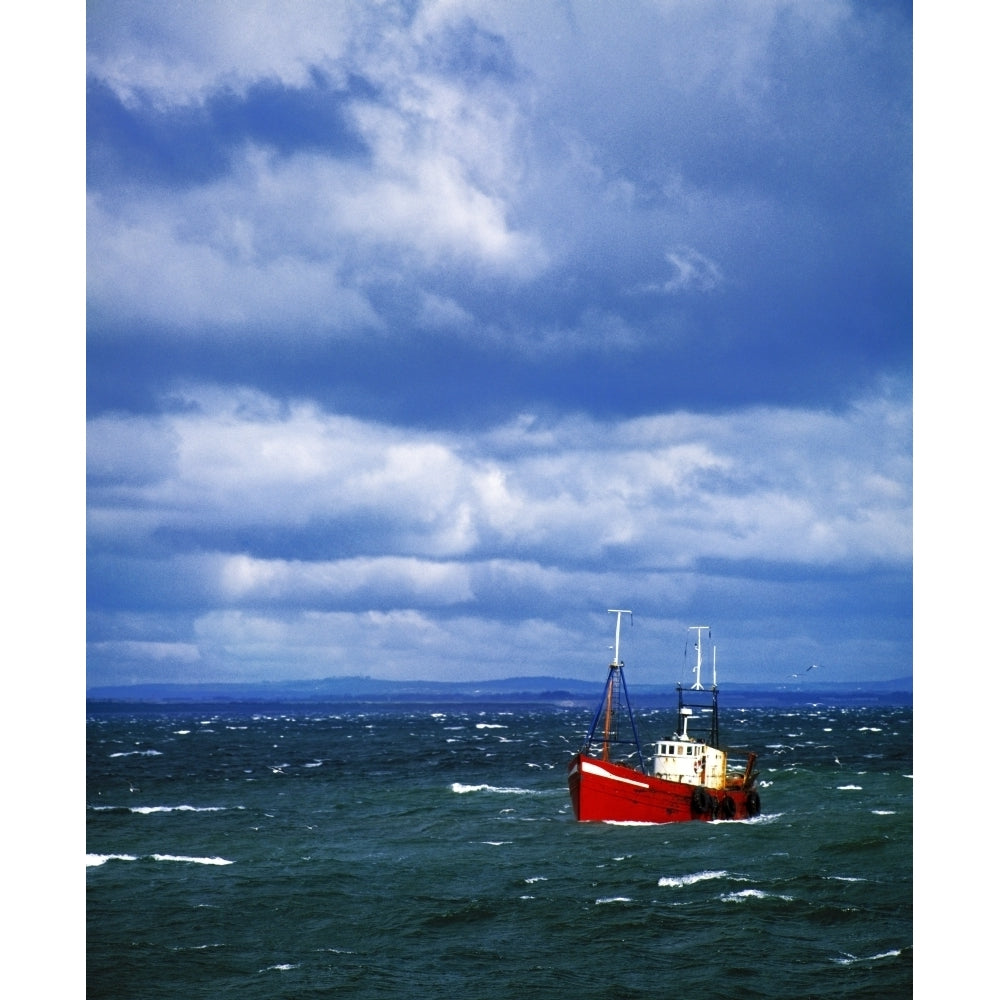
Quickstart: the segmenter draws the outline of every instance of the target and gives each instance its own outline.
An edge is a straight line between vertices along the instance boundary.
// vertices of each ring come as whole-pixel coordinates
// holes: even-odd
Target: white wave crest
[[[170,861],[194,863],[208,865],[231,865],[232,861],[218,857],[195,857],[158,854],[149,855],[154,861]],[[101,866],[110,860],[117,860],[134,862],[140,860],[137,856],[125,854],[110,854],[104,855],[87,853],[86,858],[87,867]]]
[[[229,865],[234,863],[232,861],[218,857],[197,857],[181,856],[158,854],[153,854],[152,858],[157,861],[170,861],[194,863],[208,865]]]
[[[768,893],[757,889],[747,889],[721,896],[722,902],[743,902],[749,899],[765,899],[776,898],[788,902],[792,902],[792,897],[784,895]]]
[[[542,794],[536,791],[514,787],[504,787],[492,786],[487,784],[469,785],[458,782],[454,782],[450,787],[452,792],[459,794],[466,794],[476,792],[487,792],[500,794],[533,795]]]
[[[128,811],[145,815],[157,813],[186,812],[207,812],[224,811],[224,807],[196,807],[188,805],[181,805],[177,806],[146,806],[130,807]]]
[[[832,959],[836,964],[845,965],[849,965],[858,962],[866,962],[875,961],[888,958],[897,957],[901,954],[901,949],[895,949],[867,957],[858,957],[848,954],[845,956]]]
[[[681,887],[694,884],[702,881],[729,877],[729,873],[725,871],[705,871],[689,875],[677,877],[661,877],[658,882],[658,886],[663,887]]]
[[[104,855],[87,853],[86,858],[86,863],[87,867],[93,867],[102,865],[111,860],[134,861],[138,859],[135,856],[123,854],[112,854]]]

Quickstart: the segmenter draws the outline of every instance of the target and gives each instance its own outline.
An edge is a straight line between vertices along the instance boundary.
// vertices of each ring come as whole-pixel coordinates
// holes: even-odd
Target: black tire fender
[[[713,804],[710,796],[704,787],[699,786],[694,789],[691,802],[693,811],[698,814],[702,814],[710,812]]]

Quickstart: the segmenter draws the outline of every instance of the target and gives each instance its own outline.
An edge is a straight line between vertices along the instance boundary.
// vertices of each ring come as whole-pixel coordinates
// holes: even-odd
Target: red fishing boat
[[[754,767],[758,755],[750,752],[739,762],[719,743],[718,687],[715,682],[714,652],[712,687],[705,689],[701,683],[702,659],[702,632],[710,632],[709,626],[692,626],[696,636],[695,682],[689,689],[677,684],[678,704],[676,731],[668,738],[656,741],[649,762],[644,757],[628,695],[623,664],[619,657],[621,618],[632,611],[611,609],[617,616],[614,652],[601,702],[596,711],[583,749],[572,757],[568,766],[568,784],[576,820],[658,823],[749,819],[759,814],[761,807]]]

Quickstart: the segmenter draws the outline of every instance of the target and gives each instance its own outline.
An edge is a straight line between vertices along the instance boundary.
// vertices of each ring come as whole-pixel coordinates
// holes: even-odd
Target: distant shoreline
[[[317,707],[324,705],[370,706],[374,707],[483,704],[538,705],[566,708],[590,708],[601,694],[603,685],[557,678],[516,678],[483,682],[386,681],[360,677],[314,681],[255,683],[152,684],[100,686],[86,692],[87,707],[130,705],[172,706],[176,705],[223,706],[286,704]],[[809,704],[860,705],[913,705],[912,679],[902,678],[883,682],[852,682],[817,684],[735,684],[720,686],[720,703],[729,709]],[[629,685],[629,691],[636,709],[676,706],[676,685]]]

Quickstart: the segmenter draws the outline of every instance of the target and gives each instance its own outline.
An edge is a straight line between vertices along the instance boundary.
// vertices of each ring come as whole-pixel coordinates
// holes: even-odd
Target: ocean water
[[[573,998],[577,1000],[711,996],[789,1000],[910,997],[913,993],[912,708],[821,705],[723,710],[723,742],[760,751],[762,815],[750,821],[661,825],[579,824],[573,818],[565,778],[566,762],[582,741],[593,709],[495,705],[275,706],[90,707],[87,725],[87,997],[94,998],[409,998]],[[673,729],[673,709],[642,713],[639,734],[648,742]]]

